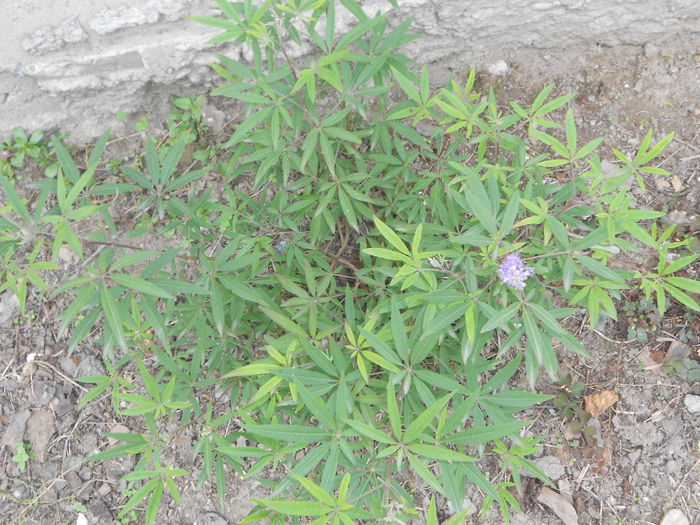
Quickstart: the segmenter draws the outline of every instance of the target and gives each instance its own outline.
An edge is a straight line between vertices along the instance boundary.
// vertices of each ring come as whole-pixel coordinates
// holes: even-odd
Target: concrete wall
[[[27,129],[70,130],[74,140],[88,140],[115,123],[114,111],[164,115],[170,94],[184,94],[190,91],[203,92],[216,85],[216,77],[207,66],[214,50],[205,43],[218,31],[187,20],[186,15],[210,15],[217,12],[212,0],[0,0],[4,22],[0,37],[0,138],[17,126]],[[407,53],[423,63],[445,59],[462,64],[488,65],[499,59],[508,61],[517,56],[557,56],[562,67],[580,52],[592,46],[640,45],[698,38],[700,34],[700,0],[399,0],[402,15],[415,17],[414,31],[428,36],[408,46]],[[388,7],[386,0],[364,0],[371,12]],[[239,50],[227,48],[225,53],[238,57]],[[351,19],[340,17],[338,23],[346,27]]]

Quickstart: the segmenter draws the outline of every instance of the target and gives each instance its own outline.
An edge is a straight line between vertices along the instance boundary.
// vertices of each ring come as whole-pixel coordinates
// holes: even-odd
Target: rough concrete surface
[[[165,113],[170,95],[204,91],[215,85],[216,77],[207,64],[212,61],[214,49],[206,43],[218,31],[189,21],[186,15],[211,15],[217,12],[212,0],[3,0],[4,29],[0,33],[0,138],[17,126],[27,129],[70,130],[74,141],[88,140],[116,123],[115,111],[161,115]],[[547,60],[560,69],[591,47],[647,44],[691,39],[700,33],[700,1],[691,0],[553,0],[398,0],[401,11],[396,20],[415,17],[414,30],[427,36],[409,45],[406,52],[422,63],[448,59],[500,71],[512,60]],[[387,0],[364,0],[370,12],[388,9]],[[238,57],[241,51],[224,45],[218,51]],[[353,20],[345,13],[337,22],[346,28]],[[297,49],[295,55],[303,54],[304,49]]]

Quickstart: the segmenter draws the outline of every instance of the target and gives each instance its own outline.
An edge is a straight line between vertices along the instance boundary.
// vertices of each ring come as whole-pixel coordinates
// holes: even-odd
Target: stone
[[[203,525],[205,524],[210,525],[226,525],[227,521],[223,518],[217,514],[212,512],[208,512],[201,517],[201,520],[197,521],[197,524],[201,523]]]
[[[22,41],[22,48],[29,53],[38,54],[59,50],[69,43],[77,43],[86,40],[89,36],[78,20],[77,15],[65,19],[58,27],[50,26],[45,26],[37,29],[27,38]]]
[[[32,449],[36,454],[36,461],[43,464],[47,446],[55,430],[55,423],[52,410],[46,409],[39,409],[34,411],[31,416],[27,421],[26,426],[26,430],[27,436],[32,445]]]
[[[14,318],[19,314],[19,301],[15,294],[9,289],[0,294],[0,328],[5,328],[9,326]]]
[[[28,390],[27,402],[34,407],[47,407],[55,395],[56,389],[56,384],[34,379],[34,384],[32,389]],[[37,366],[33,363],[28,363],[28,365]]]
[[[7,22],[0,38],[0,70],[10,73],[0,79],[0,138],[16,127],[68,130],[75,141],[93,139],[115,123],[114,107],[131,113],[167,111],[173,85],[181,92],[205,91],[221,80],[203,66],[212,60],[212,48],[206,43],[221,30],[183,19],[184,15],[214,16],[218,14],[211,0],[108,0],[57,2],[33,0],[8,0],[2,3]],[[668,9],[658,9],[658,2],[643,0],[634,4],[604,0],[545,0],[510,2],[447,0],[400,0],[401,12],[389,16],[390,27],[406,17],[416,20],[411,31],[426,36],[402,47],[401,51],[422,63],[447,61],[474,65],[484,70],[508,53],[508,72],[518,63],[527,64],[533,56],[552,64],[552,74],[559,73],[563,65],[586,59],[581,49],[598,49],[597,43],[625,43],[644,51],[645,60],[655,62],[661,59],[659,45],[665,35],[691,34],[698,26],[700,12],[694,0],[668,0]],[[68,73],[74,64],[84,68],[93,63],[103,63],[104,58],[163,44],[172,44],[179,54],[163,58],[168,61],[155,70],[151,68],[125,71]],[[34,76],[29,66],[46,66],[31,56],[54,48],[48,64],[66,64],[55,78],[45,78],[38,82],[16,82],[21,75]],[[347,10],[338,6],[336,17],[338,36],[358,22]],[[390,2],[383,0],[363,0],[362,4],[369,16],[389,10]],[[309,52],[308,42],[287,43],[287,50],[292,59]],[[231,57],[240,57],[243,47],[229,42],[220,51]],[[513,14],[514,4],[528,6]],[[45,25],[52,20],[58,21],[58,27]],[[79,41],[81,50],[69,49]],[[79,18],[64,18],[80,12]],[[160,99],[155,107],[152,94]],[[323,16],[318,28],[322,34]],[[504,70],[501,63],[495,70]]]
[[[649,43],[644,46],[644,56],[647,58],[654,58],[658,56],[660,52],[660,48],[656,45],[653,43]]]
[[[11,417],[0,442],[0,450],[4,446],[10,447],[13,453],[16,452],[18,443],[22,441],[23,439],[26,423],[31,414],[29,410],[25,408],[24,410],[16,413]]]
[[[508,70],[508,65],[505,61],[501,59],[502,60],[498,60],[487,66],[487,70],[489,74],[496,76],[501,76],[505,75]]]
[[[77,16],[73,16],[62,23],[56,30],[56,36],[64,42],[67,43],[75,43],[80,42],[88,38],[88,36],[85,30],[79,22]]]
[[[626,416],[614,415],[612,419],[613,425],[621,438],[625,439],[634,445],[646,447],[656,445],[662,442],[664,438],[663,433],[658,429],[654,423],[650,422],[643,422],[637,423],[633,419]]]
[[[145,5],[143,10],[136,7],[128,7],[124,5],[111,9],[105,8],[92,18],[88,24],[91,29],[100,35],[104,35],[125,28],[150,23],[154,23],[158,20],[159,14],[157,10],[148,8],[150,3]]]
[[[108,509],[104,501],[100,500],[95,500],[97,501],[92,501],[88,504],[88,508],[92,516],[96,518],[98,523],[103,523],[110,522],[113,518],[112,514]]]
[[[691,394],[687,394],[684,399],[684,404],[687,410],[692,414],[696,414],[700,413],[700,396]]]
[[[470,516],[474,514],[478,510],[476,506],[473,502],[469,497],[470,496],[465,496],[463,500],[461,509],[467,510],[466,516]],[[448,511],[452,514],[458,513],[458,510],[454,508],[451,501],[448,500]]]
[[[689,519],[678,509],[671,509],[664,515],[659,525],[689,525],[690,523]]]
[[[533,460],[533,463],[548,477],[554,481],[556,481],[565,476],[565,469],[559,458],[555,456],[544,456]]]
[[[668,224],[682,226],[687,226],[691,224],[694,220],[689,215],[687,211],[681,210],[673,210],[667,214],[663,220]]]
[[[67,473],[65,477],[68,482],[69,486],[73,488],[73,489],[77,489],[79,487],[83,484],[83,481],[77,473],[73,471]]]

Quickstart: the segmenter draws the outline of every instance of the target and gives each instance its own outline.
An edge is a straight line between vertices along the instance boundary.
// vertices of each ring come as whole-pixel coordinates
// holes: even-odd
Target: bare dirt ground
[[[535,420],[529,432],[548,435],[537,463],[559,486],[561,496],[551,496],[548,505],[536,482],[528,483],[518,497],[526,513],[512,517],[515,524],[659,524],[668,510],[677,509],[687,520],[665,521],[663,525],[700,524],[700,397],[700,383],[671,370],[672,360],[700,357],[700,321],[697,315],[675,304],[662,319],[640,295],[629,291],[618,306],[618,322],[609,320],[590,332],[583,316],[568,328],[576,331],[592,356],[585,360],[562,352],[562,373],[583,384],[585,396],[611,391],[620,399],[588,423],[597,429],[591,438],[576,437],[559,409],[550,403],[527,415]],[[137,430],[132,420],[115,418],[107,396],[79,410],[76,405],[86,389],[73,378],[105,373],[98,346],[81,345],[69,358],[65,341],[57,340],[57,317],[67,301],[59,296],[54,301],[31,295],[26,319],[20,318],[7,292],[0,303],[0,461],[4,474],[0,479],[0,524],[118,524],[117,512],[126,501],[119,478],[130,470],[131,463],[123,459],[89,464],[82,458],[109,444],[103,432]],[[565,64],[542,55],[537,60],[510,58],[505,76],[480,75],[481,83],[493,85],[501,101],[514,100],[526,105],[548,82],[555,82],[554,94],[579,93],[574,105],[582,141],[604,136],[603,160],[613,162],[612,147],[631,154],[651,125],[657,138],[674,131],[676,135],[659,164],[672,175],[647,177],[648,192],[632,191],[640,206],[664,210],[666,224],[675,224],[680,234],[700,235],[700,45],[677,42],[662,47],[591,49]],[[199,464],[192,461],[191,448],[196,437],[190,429],[173,427],[169,461],[194,473],[181,480],[182,506],[165,499],[156,523],[221,525],[237,523],[253,507],[248,498],[265,494],[259,483],[230,475],[229,498],[223,510],[219,508],[213,483],[196,486]],[[441,87],[449,76],[464,78],[464,66],[432,64],[434,86]],[[13,458],[20,442],[30,443],[35,455],[22,472]],[[466,524],[496,524],[504,522],[494,508],[487,516],[469,515]],[[577,521],[563,521],[551,509],[567,509],[563,498],[576,511]],[[562,386],[542,380],[538,389],[544,393],[561,394]],[[72,269],[68,256],[59,272],[52,274],[53,286]],[[464,497],[479,508],[484,496],[471,488]],[[127,143],[109,154],[116,156],[135,154]],[[696,262],[687,276],[700,279],[700,263]],[[140,523],[138,514],[120,523]],[[449,516],[447,504],[442,500],[441,511]],[[583,400],[576,396],[574,404],[580,407]]]

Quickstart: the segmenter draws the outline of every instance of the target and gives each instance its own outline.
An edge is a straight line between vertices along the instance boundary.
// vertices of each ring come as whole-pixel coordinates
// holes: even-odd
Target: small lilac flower
[[[502,283],[517,289],[520,290],[524,289],[526,279],[531,276],[534,272],[533,268],[524,266],[522,259],[516,254],[509,254],[501,265],[499,269],[500,276]]]

